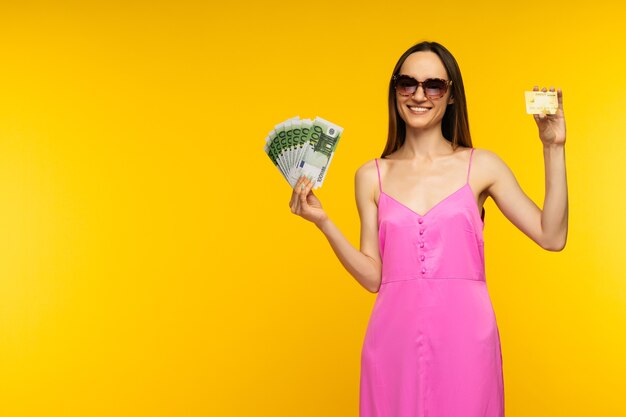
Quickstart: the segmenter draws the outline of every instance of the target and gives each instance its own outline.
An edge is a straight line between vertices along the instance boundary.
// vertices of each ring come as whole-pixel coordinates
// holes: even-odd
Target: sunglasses
[[[409,75],[393,75],[394,87],[398,93],[403,96],[410,96],[414,94],[420,85],[422,85],[425,96],[431,99],[439,98],[444,96],[452,82],[443,79],[435,78],[429,78],[423,81],[419,81]]]

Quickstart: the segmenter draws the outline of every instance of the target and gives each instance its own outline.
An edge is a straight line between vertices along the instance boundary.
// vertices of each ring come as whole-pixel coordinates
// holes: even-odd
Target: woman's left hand
[[[539,135],[541,140],[545,146],[554,145],[564,145],[566,140],[566,129],[563,108],[562,91],[559,87],[557,91],[558,107],[556,114],[537,114],[533,115],[539,130]],[[532,91],[539,91],[539,87],[535,86]],[[553,92],[556,90],[552,86],[549,91]],[[548,90],[544,87],[541,91],[545,92]]]

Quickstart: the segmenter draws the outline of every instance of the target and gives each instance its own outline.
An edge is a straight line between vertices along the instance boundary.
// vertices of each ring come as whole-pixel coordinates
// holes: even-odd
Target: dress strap
[[[379,184],[379,188],[382,193],[382,185],[380,177],[380,173],[379,169],[378,160],[376,157],[375,160],[377,169]]]
[[[472,148],[470,154],[470,159],[468,168],[467,183],[469,183],[469,176],[471,168],[472,159],[474,150],[476,148]],[[484,207],[482,209],[481,218],[484,225],[484,220],[486,212],[486,211]]]
[[[469,163],[468,169],[467,178],[466,182],[469,183],[469,179],[471,167],[473,154],[474,150],[473,146],[471,149]]]

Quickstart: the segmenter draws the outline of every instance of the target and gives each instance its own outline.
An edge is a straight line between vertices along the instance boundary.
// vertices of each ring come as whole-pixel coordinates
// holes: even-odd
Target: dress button
[[[424,220],[422,219],[424,218],[419,218],[418,221],[419,224],[422,224]]]
[[[425,260],[425,256],[423,255],[421,255],[420,258],[421,261],[424,261]]]
[[[426,269],[424,267],[421,271],[422,274],[425,274],[426,273]]]
[[[424,231],[424,229],[420,229],[419,234],[422,235],[423,235]]]
[[[420,244],[420,248],[423,248],[424,246],[424,242],[421,242]]]

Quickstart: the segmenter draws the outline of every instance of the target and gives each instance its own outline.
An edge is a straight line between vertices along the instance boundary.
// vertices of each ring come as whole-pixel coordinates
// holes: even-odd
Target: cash
[[[319,188],[323,183],[334,155],[339,140],[343,131],[343,128],[320,117],[313,119],[300,119],[298,115],[277,124],[265,139],[264,151],[293,189],[301,174],[315,179],[314,189]]]

